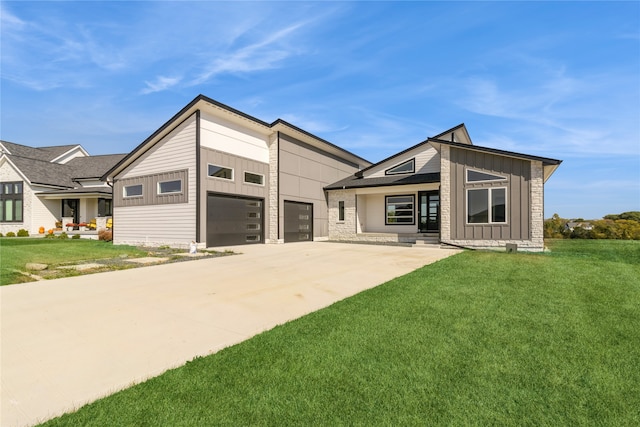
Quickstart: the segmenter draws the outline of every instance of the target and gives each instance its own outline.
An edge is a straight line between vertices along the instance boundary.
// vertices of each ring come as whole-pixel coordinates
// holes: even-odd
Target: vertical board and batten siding
[[[451,238],[455,240],[530,240],[530,215],[529,208],[531,200],[530,190],[531,168],[529,161],[494,154],[458,149],[451,147]],[[474,188],[495,188],[498,187],[507,187],[507,224],[467,224],[466,190]],[[507,180],[489,183],[465,183],[465,172],[467,168],[493,173],[507,177]]]
[[[248,196],[254,198],[263,199],[265,216],[264,230],[268,230],[269,216],[265,213],[269,212],[269,164],[201,146],[200,163],[202,184],[200,198],[206,201],[208,193],[228,194],[236,196]],[[208,177],[208,163],[233,169],[233,181],[219,178]],[[200,203],[201,233],[201,241],[205,241],[207,230],[207,203]],[[244,171],[264,175],[264,185],[244,183]]]
[[[281,133],[279,144],[279,218],[280,239],[283,235],[284,225],[284,201],[312,203],[314,219],[313,228],[314,238],[328,237],[328,211],[327,200],[323,188],[328,185],[353,174],[358,170],[358,166],[302,142],[288,135]]]
[[[114,243],[136,243],[151,244],[180,243],[187,244],[195,239],[196,205],[196,118],[194,114],[179,125],[116,177],[113,196],[114,200]],[[123,182],[131,183],[138,179],[146,179],[154,176],[156,180],[165,173],[179,173],[186,173],[187,179],[183,189],[185,201],[176,203],[125,205],[122,197],[123,191]],[[145,185],[144,191],[148,191],[149,185]],[[152,184],[154,193],[156,188]]]
[[[200,143],[202,148],[208,148],[264,163],[269,163],[268,132],[262,134],[225,119],[202,112],[200,123],[201,132],[200,137]]]
[[[403,163],[415,157],[415,174],[436,173],[440,173],[440,155],[435,148],[426,143],[389,161],[377,166],[366,172],[363,177],[368,178],[382,177],[386,176],[385,171],[395,166]]]

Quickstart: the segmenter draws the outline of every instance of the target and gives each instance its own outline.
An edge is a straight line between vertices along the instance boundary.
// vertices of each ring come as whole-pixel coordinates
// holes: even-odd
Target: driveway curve
[[[204,356],[243,341],[259,333],[407,273],[460,251],[454,250],[314,242],[279,245],[254,245],[229,248],[240,255],[153,266],[46,281],[0,287],[1,352],[0,367],[0,425],[21,427],[33,425],[78,408],[85,404],[181,365],[197,356]]]

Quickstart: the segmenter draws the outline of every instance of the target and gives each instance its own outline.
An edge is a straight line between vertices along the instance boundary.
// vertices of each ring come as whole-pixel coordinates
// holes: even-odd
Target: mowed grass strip
[[[68,239],[64,240],[58,239],[34,238],[5,238],[0,238],[0,285],[13,284],[31,281],[34,280],[16,271],[25,271],[25,263],[39,263],[53,266],[80,261],[113,258],[123,255],[134,257],[144,256],[145,252],[132,246],[120,245],[114,245],[110,242],[85,239]]]
[[[552,241],[553,253],[540,255],[466,252],[436,263],[267,332],[208,357],[197,358],[182,367],[88,405],[75,412],[50,421],[45,426],[82,426],[335,425],[586,425],[640,426],[640,242]]]

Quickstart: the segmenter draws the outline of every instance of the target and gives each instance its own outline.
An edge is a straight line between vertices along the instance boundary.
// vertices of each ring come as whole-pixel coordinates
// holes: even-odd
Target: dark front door
[[[418,212],[419,220],[418,224],[419,232],[423,233],[430,232],[439,232],[439,191],[424,191],[418,193],[419,204],[418,205]]]

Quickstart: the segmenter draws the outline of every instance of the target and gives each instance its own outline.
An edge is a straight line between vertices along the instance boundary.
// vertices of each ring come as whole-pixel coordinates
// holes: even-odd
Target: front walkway
[[[207,355],[247,339],[259,333],[453,254],[458,250],[432,249],[316,242],[278,245],[254,245],[229,248],[243,255],[207,259],[0,287],[1,353],[0,367],[1,389],[0,426],[28,426],[78,408],[84,404],[183,364],[196,356]]]

